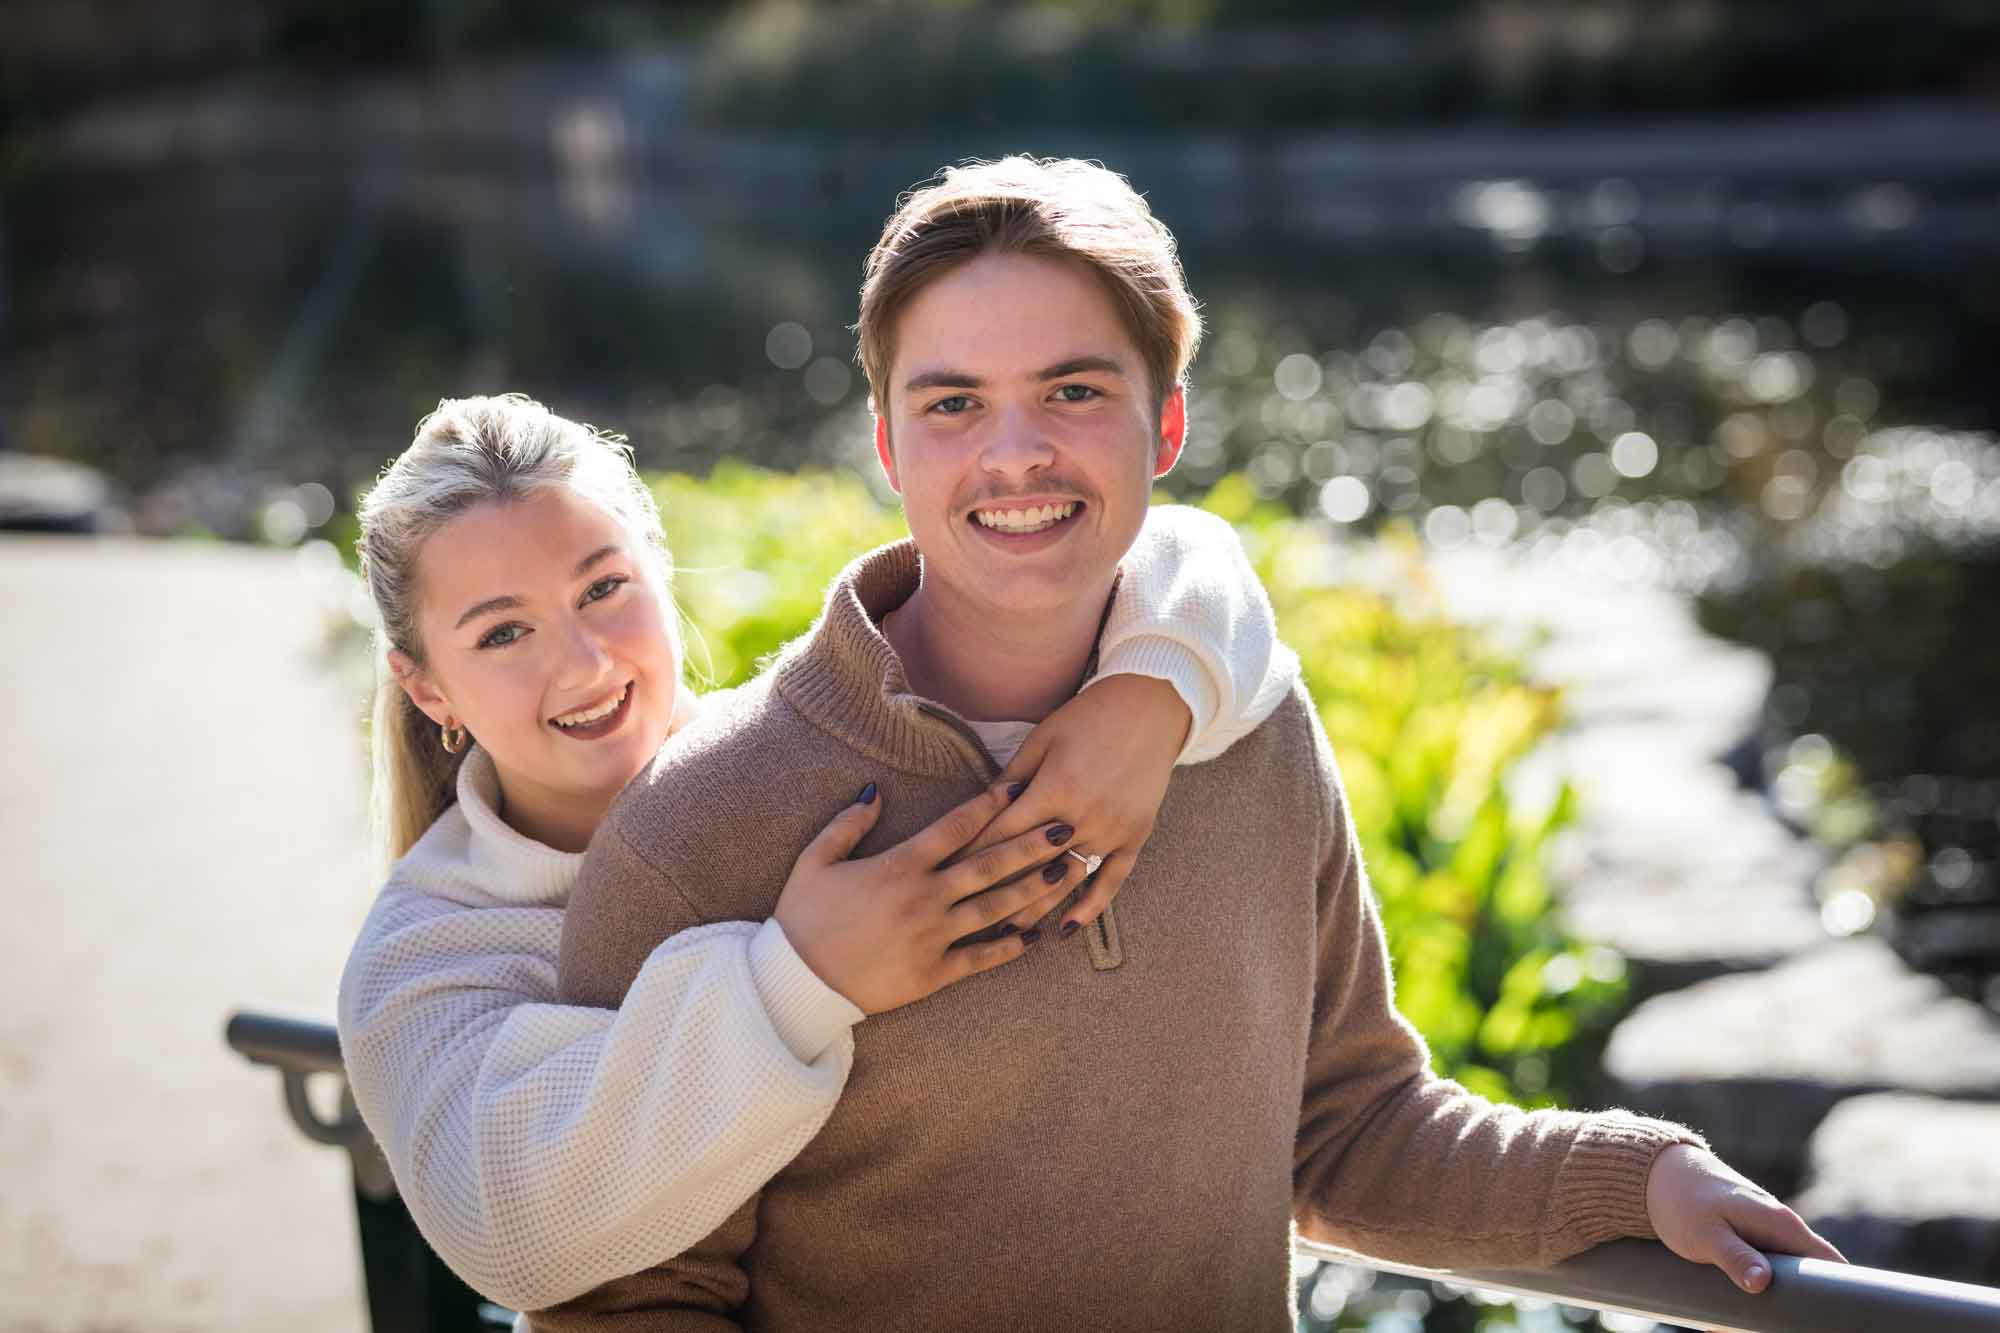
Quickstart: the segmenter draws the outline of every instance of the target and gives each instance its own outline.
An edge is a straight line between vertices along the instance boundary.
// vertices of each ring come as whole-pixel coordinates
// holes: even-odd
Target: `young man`
[[[1055,934],[1014,965],[860,1025],[849,1090],[818,1138],[754,1201],[688,1254],[533,1317],[539,1328],[1002,1329],[1290,1329],[1289,1227],[1378,1256],[1432,1264],[1546,1264],[1618,1235],[1654,1236],[1758,1289],[1769,1279],[1748,1241],[1836,1258],[1792,1213],[1726,1169],[1684,1128],[1623,1114],[1532,1113],[1492,1104],[1430,1074],[1423,1042],[1393,1010],[1386,949],[1325,737],[1299,691],[1218,760],[1177,771],[1151,840],[1114,907],[1088,926]],[[989,782],[1010,743],[1087,679],[1101,615],[1156,478],[1174,464],[1186,431],[1183,379],[1199,330],[1167,232],[1120,177],[1083,163],[1015,160],[947,172],[892,217],[868,264],[859,326],[883,466],[903,498],[913,540],[863,557],[839,578],[820,623],[734,701],[628,791],[595,840],[565,926],[561,986],[568,1001],[614,1005],[657,940],[703,922],[766,916],[789,859],[861,784],[879,779],[885,811],[872,839],[893,844]]]

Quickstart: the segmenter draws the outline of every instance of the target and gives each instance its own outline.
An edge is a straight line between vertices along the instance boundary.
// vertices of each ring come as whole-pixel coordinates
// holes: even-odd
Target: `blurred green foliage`
[[[1615,955],[1585,948],[1565,934],[1556,918],[1544,869],[1546,840],[1570,815],[1567,791],[1547,810],[1522,809],[1502,782],[1510,766],[1557,723],[1558,699],[1458,627],[1433,614],[1412,614],[1386,593],[1330,578],[1331,547],[1323,529],[1257,497],[1241,474],[1225,478],[1201,502],[1237,524],[1277,610],[1282,636],[1301,654],[1306,679],[1342,765],[1348,797],[1391,942],[1400,1006],[1430,1041],[1436,1069],[1487,1095],[1530,1105],[1591,1101],[1602,1040],[1624,1009],[1625,987]],[[677,563],[676,596],[696,633],[690,653],[716,686],[738,683],[818,614],[827,582],[857,553],[904,534],[903,522],[851,474],[777,474],[731,462],[704,478],[671,474],[655,482]],[[1402,543],[1410,579],[1422,579],[1414,543]]]

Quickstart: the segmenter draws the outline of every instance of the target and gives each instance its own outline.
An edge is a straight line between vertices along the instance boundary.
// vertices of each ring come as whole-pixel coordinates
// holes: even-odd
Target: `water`
[[[2000,778],[1999,584],[1986,574],[2000,520],[2000,386],[1984,360],[2000,340],[2000,155],[1975,153],[1951,109],[1914,107],[1886,120],[1836,116],[1743,130],[1690,123],[1678,133],[1320,137],[1289,145],[1068,137],[1050,148],[1098,154],[1131,174],[1176,232],[1210,332],[1195,373],[1191,443],[1169,486],[1191,492],[1240,467],[1273,499],[1358,531],[1405,522],[1434,543],[1507,542],[1617,578],[1671,582],[1701,596],[1711,624],[1774,655],[1773,736],[1826,735],[1875,799],[1872,838],[1908,833],[1921,849],[1913,907],[1988,902],[2000,835],[1988,796]],[[721,457],[874,469],[850,330],[862,258],[898,190],[960,152],[1019,146],[912,142],[876,149],[671,135],[607,103],[524,92],[494,142],[377,141],[292,105],[111,120],[76,136],[6,199],[14,320],[10,442],[105,470],[137,529],[294,541],[346,505],[440,396],[521,388],[574,416],[628,432],[646,466],[701,471]],[[236,125],[234,147],[138,152],[149,126]],[[2000,964],[1998,943],[1928,958],[1976,986]],[[1911,171],[1885,177],[1858,144],[1894,147]]]

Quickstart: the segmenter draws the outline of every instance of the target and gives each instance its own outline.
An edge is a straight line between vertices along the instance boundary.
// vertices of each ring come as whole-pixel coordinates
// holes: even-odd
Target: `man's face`
[[[1172,468],[1184,439],[1185,403],[1177,388],[1159,410],[1142,360],[1099,277],[1079,262],[988,252],[924,286],[899,315],[886,401],[878,404],[876,444],[883,468],[903,500],[909,527],[925,562],[927,584],[993,612],[1027,614],[1061,608],[1083,597],[1100,598],[1143,522],[1153,479]]]

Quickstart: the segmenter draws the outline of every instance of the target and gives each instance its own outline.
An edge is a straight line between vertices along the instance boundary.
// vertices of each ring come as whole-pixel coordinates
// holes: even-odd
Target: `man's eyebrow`
[[[516,608],[522,604],[520,598],[510,595],[504,595],[483,601],[469,608],[457,621],[454,629],[462,628],[469,622],[479,617],[493,612]]]
[[[1044,382],[1079,374],[1092,372],[1113,374],[1123,377],[1126,373],[1121,363],[1112,358],[1099,355],[1086,355],[1072,358],[1055,364],[1037,373],[1036,378]]]
[[[944,369],[919,373],[906,382],[904,389],[906,393],[935,388],[977,389],[985,386],[985,381],[967,372]]]

